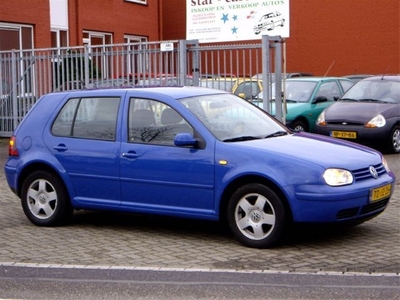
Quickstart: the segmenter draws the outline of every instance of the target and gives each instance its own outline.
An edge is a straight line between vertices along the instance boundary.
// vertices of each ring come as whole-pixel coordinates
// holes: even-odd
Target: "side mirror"
[[[179,133],[175,136],[174,140],[174,144],[177,146],[184,147],[190,146],[188,147],[194,147],[197,142],[197,140],[193,138],[193,136],[189,133]]]
[[[314,103],[327,102],[328,100],[326,96],[319,96],[315,98],[313,102]]]

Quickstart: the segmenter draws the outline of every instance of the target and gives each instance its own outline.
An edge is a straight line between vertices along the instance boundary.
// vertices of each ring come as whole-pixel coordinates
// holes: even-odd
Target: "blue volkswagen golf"
[[[24,213],[33,224],[41,226],[54,226],[68,222],[75,209],[102,210],[153,214],[227,222],[237,240],[248,247],[267,248],[276,245],[283,233],[284,228],[292,223],[359,223],[375,216],[384,211],[394,190],[395,176],[380,153],[367,147],[328,137],[302,132],[293,132],[262,110],[242,99],[225,91],[194,87],[143,87],[139,88],[122,88],[61,92],[42,96],[19,125],[10,139],[9,156],[5,169],[8,184],[20,199]]]

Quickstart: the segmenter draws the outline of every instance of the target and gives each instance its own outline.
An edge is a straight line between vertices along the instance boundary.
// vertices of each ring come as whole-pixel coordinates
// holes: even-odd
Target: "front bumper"
[[[311,186],[301,190],[294,192],[294,200],[292,203],[293,221],[301,223],[327,223],[350,222],[355,222],[360,221],[374,217],[383,212],[386,208],[394,192],[396,179],[393,173],[389,173],[376,180],[373,179],[343,187],[323,187]],[[390,194],[384,198],[377,201],[371,201],[371,194],[374,189],[384,186],[391,183],[391,189]]]
[[[387,127],[375,128],[365,128],[364,126],[346,125],[329,125],[323,126],[315,125],[315,133],[328,136],[332,136],[332,131],[352,132],[356,132],[357,136],[355,139],[351,138],[341,138],[345,140],[358,143],[365,145],[369,145],[373,146],[380,145],[378,146],[384,145],[388,141],[389,133]]]

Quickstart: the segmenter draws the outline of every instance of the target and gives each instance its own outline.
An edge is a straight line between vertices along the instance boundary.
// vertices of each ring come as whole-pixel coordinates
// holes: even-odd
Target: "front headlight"
[[[385,126],[386,122],[386,121],[385,117],[380,114],[373,118],[367,123],[366,123],[365,127],[368,128],[372,128],[381,127]]]
[[[326,110],[322,111],[318,117],[318,118],[316,122],[317,125],[322,126],[326,126],[325,115],[325,111]]]
[[[323,177],[326,183],[331,186],[336,186],[347,185],[353,183],[353,175],[349,171],[342,169],[328,169],[324,172]]]
[[[382,156],[382,163],[388,173],[389,171],[390,173],[390,169],[388,164],[385,158]]]

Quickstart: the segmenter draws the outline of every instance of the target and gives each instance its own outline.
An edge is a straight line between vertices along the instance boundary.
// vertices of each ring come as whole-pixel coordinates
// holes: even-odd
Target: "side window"
[[[128,136],[129,142],[154,144],[163,145],[174,145],[174,138],[177,133],[188,133],[193,134],[193,129],[179,113],[169,106],[163,103],[154,100],[131,98],[130,100],[128,128]]]
[[[339,81],[342,87],[344,92],[345,92],[351,87],[355,84],[353,83],[345,80],[341,80]]]
[[[252,99],[260,92],[260,88],[258,86],[258,82],[248,81],[247,81],[239,84],[235,92],[236,95],[239,95],[239,93],[244,93],[245,95],[245,99]]]
[[[116,134],[117,118],[120,98],[84,98],[80,99],[76,98],[68,101],[59,114],[53,124],[52,129],[53,135],[60,136],[80,138],[105,140],[114,142]]]
[[[333,101],[339,99],[341,95],[341,94],[340,90],[336,82],[331,81],[333,82],[327,82],[322,84],[316,96],[316,97],[321,96],[325,96],[328,100],[329,101]]]

